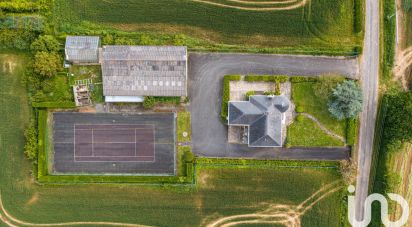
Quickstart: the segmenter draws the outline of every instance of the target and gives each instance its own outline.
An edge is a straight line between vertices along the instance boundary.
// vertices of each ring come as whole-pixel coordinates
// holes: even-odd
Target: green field
[[[31,172],[32,166],[25,158],[23,154],[24,137],[23,130],[30,116],[24,84],[21,82],[25,63],[28,58],[21,54],[0,54],[0,89],[1,93],[0,124],[0,156],[0,188],[2,201],[7,212],[18,219],[33,223],[55,223],[73,221],[99,221],[131,223],[160,226],[197,226],[227,215],[254,213],[267,209],[270,204],[276,204],[297,205],[325,185],[335,181],[340,178],[335,169],[293,168],[268,167],[264,168],[214,168],[197,166],[197,176],[198,186],[192,187],[121,185],[106,185],[102,184],[86,185],[69,185],[51,186],[35,184],[32,180]],[[337,191],[313,206],[302,218],[302,226],[339,226],[341,217],[342,191]],[[0,215],[5,216],[4,212],[0,211]]]
[[[56,0],[53,11],[53,17],[57,32],[61,34],[93,33],[103,35],[110,31],[118,30],[126,32],[136,32],[127,36],[137,40],[137,44],[174,44],[187,45],[192,49],[256,51],[277,52],[281,47],[284,52],[295,50],[303,53],[317,51],[322,52],[348,54],[352,53],[354,47],[361,44],[361,32],[355,31],[355,18],[362,18],[362,15],[354,15],[354,0],[338,0],[334,1],[320,0],[312,0],[303,7],[284,11],[251,11],[227,8],[195,2],[190,0],[125,0],[121,1],[79,0],[68,1],[62,0]],[[188,36],[177,40],[173,37],[165,36],[163,37],[158,34],[182,34]],[[156,34],[152,42],[146,37],[141,38],[140,34]],[[224,0],[212,0],[216,2],[228,2]]]

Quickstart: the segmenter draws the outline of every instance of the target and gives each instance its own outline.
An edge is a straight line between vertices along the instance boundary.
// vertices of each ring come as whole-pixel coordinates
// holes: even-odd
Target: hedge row
[[[76,106],[74,102],[69,102],[66,101],[62,102],[32,102],[32,107],[39,108],[75,108]]]
[[[346,143],[351,146],[352,146],[356,143],[356,139],[358,134],[358,124],[359,122],[357,118],[353,119],[349,119],[347,122],[346,135]]]
[[[272,82],[283,83],[289,81],[289,76],[285,75],[246,75],[244,79],[246,81],[250,82],[257,81]]]
[[[358,33],[362,32],[363,28],[364,21],[363,19],[364,15],[363,2],[362,0],[354,0],[354,32],[356,33]]]
[[[227,121],[228,111],[228,103],[230,100],[230,81],[239,81],[241,80],[241,76],[239,75],[225,75],[223,79],[223,91],[222,98],[221,113],[221,117],[222,121],[226,122]]]
[[[37,173],[38,179],[40,179],[48,174],[48,168],[47,153],[46,149],[47,135],[47,110],[42,109],[38,111],[38,163],[38,169]]]
[[[196,158],[195,163],[199,165],[224,166],[233,166],[244,167],[248,166],[271,167],[338,167],[340,162],[336,161],[307,161],[285,160],[267,160],[245,159],[239,159],[221,158],[217,158],[199,157],[201,158]]]
[[[40,2],[28,1],[1,1],[0,4],[0,10],[4,11],[5,12],[16,13],[31,12],[40,11],[48,9],[47,2],[46,0],[45,3]]]
[[[302,76],[292,76],[291,75],[290,80],[292,83],[307,82],[316,82],[320,79],[318,77]]]
[[[393,0],[383,0],[384,15],[383,36],[383,45],[384,50],[383,55],[383,75],[386,80],[392,78],[392,68],[394,63],[395,47],[395,43],[396,21],[396,17],[394,16],[396,12],[395,3]]]

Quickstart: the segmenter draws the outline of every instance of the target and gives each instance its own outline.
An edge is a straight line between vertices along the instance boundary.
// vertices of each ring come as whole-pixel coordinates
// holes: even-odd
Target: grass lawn
[[[321,83],[319,82],[302,82],[298,83],[292,83],[292,99],[296,106],[303,106],[304,112],[310,114],[316,118],[327,128],[337,134],[345,137],[346,127],[346,120],[339,121],[330,114],[328,110],[328,103],[329,99],[328,96],[317,96],[315,92],[315,83]]]
[[[4,206],[8,213],[21,220],[37,223],[49,223],[75,221],[107,221],[158,226],[196,226],[222,216],[257,212],[266,209],[268,204],[278,204],[297,205],[323,186],[340,178],[335,169],[293,168],[244,168],[240,169],[232,168],[217,168],[213,169],[204,167],[197,168],[198,187],[147,187],[135,185],[110,185],[94,184],[47,186],[33,183],[31,176],[32,164],[25,159],[23,152],[24,141],[23,130],[30,117],[25,88],[21,81],[26,60],[26,56],[19,54],[0,54],[0,100],[1,104],[0,113],[0,151],[1,155],[0,164],[0,190]],[[302,226],[339,226],[341,215],[340,211],[342,194],[338,191],[327,197],[315,206],[303,216]]]
[[[250,11],[226,8],[196,2],[189,0],[145,0],[135,1],[131,0],[115,1],[85,0],[75,0],[71,1],[55,0],[53,16],[58,32],[69,34],[78,33],[88,33],[91,29],[95,32],[102,30],[118,30],[126,32],[137,32],[147,34],[155,34],[159,37],[160,34],[185,34],[188,38],[179,40],[176,44],[187,45],[193,49],[214,49],[217,45],[219,49],[236,48],[240,50],[255,49],[270,47],[275,48],[283,47],[290,50],[291,47],[304,51],[329,50],[351,52],[356,45],[361,45],[362,36],[354,31],[354,19],[363,15],[354,15],[354,0],[339,0],[333,1],[313,0],[306,6],[291,10],[281,11]],[[156,44],[169,44],[176,43],[172,38],[164,36],[165,38],[157,38]],[[137,38],[141,44],[153,44],[145,38]],[[220,0],[210,0],[216,2],[223,2]],[[262,7],[253,4],[248,6]],[[133,38],[133,34],[128,36]]]
[[[73,101],[73,93],[70,85],[69,84],[67,77],[64,75],[58,74],[43,82],[48,85],[43,88],[45,94],[44,101],[52,102],[67,101]]]
[[[287,131],[288,135],[287,140],[288,145],[293,146],[304,146],[308,147],[329,146],[344,146],[343,142],[323,132],[315,122],[308,118],[304,117],[302,122],[296,121],[289,126]]]
[[[190,112],[185,111],[183,112],[179,112],[177,116],[177,137],[178,142],[190,142],[191,140],[191,119]],[[187,134],[186,138],[185,136],[184,138],[183,134],[185,131]]]

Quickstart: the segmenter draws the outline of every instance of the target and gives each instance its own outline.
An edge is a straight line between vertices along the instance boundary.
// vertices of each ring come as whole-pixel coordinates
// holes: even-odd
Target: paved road
[[[364,50],[361,62],[361,77],[364,94],[363,110],[361,114],[361,124],[359,138],[358,163],[358,172],[355,197],[356,203],[356,212],[358,220],[364,220],[362,219],[364,212],[364,202],[368,194],[368,190],[372,155],[373,149],[373,143],[377,110],[378,102],[379,64],[379,24],[380,20],[379,1],[373,0],[366,0],[366,7],[365,35],[364,44]]]
[[[297,148],[293,149],[273,148],[249,148],[244,145],[235,145],[227,143],[227,127],[221,123],[220,119],[221,97],[223,76],[227,74],[246,74],[250,73],[263,74],[311,75],[319,75],[329,73],[336,73],[344,75],[351,78],[357,78],[358,74],[358,68],[357,59],[299,56],[271,55],[235,54],[209,54],[191,53],[189,56],[189,94],[191,98],[190,110],[192,117],[192,134],[193,150],[197,155],[219,157],[238,157],[240,156],[258,158],[287,159],[325,159],[334,160],[347,158],[349,153],[347,148],[330,148],[308,149]]]

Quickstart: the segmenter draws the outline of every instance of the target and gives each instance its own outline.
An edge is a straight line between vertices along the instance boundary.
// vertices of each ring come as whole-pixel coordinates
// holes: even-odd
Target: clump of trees
[[[62,61],[61,57],[56,52],[52,52],[40,51],[35,54],[34,61],[34,72],[39,74],[44,78],[49,78],[55,75],[59,71],[61,70],[63,62]]]
[[[412,141],[412,92],[405,92],[385,97],[388,105],[385,116],[383,134],[383,142],[388,152],[395,152],[401,150],[402,146],[406,143]]]
[[[342,83],[338,84],[332,91],[332,96],[331,100],[329,104],[329,110],[331,114],[339,120],[346,119],[356,118],[361,111],[362,107],[363,97],[361,88],[357,85],[356,81],[348,80]]]

